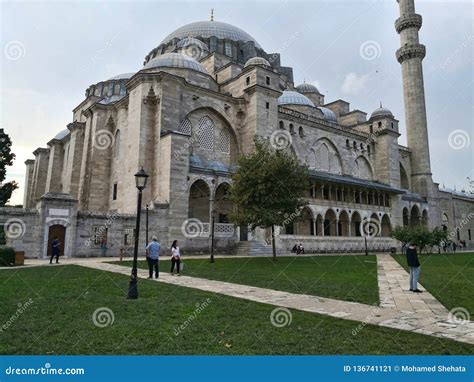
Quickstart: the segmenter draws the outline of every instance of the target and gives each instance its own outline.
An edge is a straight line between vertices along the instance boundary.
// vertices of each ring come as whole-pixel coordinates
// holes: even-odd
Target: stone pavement
[[[155,281],[192,288],[257,302],[340,318],[381,326],[424,334],[442,338],[447,338],[466,343],[474,344],[474,322],[466,320],[450,319],[449,311],[442,305],[427,291],[421,294],[414,293],[408,291],[408,273],[389,255],[377,255],[380,295],[381,302],[380,306],[372,306],[359,303],[343,301],[310,295],[298,294],[251,286],[193,277],[185,276],[178,277],[162,272],[159,279],[152,279]],[[77,265],[130,276],[130,268],[89,259]],[[141,278],[148,278],[148,271],[140,268],[137,275]]]

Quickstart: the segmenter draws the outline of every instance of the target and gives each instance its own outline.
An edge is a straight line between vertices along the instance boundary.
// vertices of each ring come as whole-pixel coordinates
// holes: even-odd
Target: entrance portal
[[[60,256],[64,256],[65,255],[64,251],[65,245],[65,237],[66,227],[56,224],[58,225],[53,225],[49,227],[48,238],[47,256],[50,257],[52,248],[51,249],[53,238],[57,237],[60,243]]]

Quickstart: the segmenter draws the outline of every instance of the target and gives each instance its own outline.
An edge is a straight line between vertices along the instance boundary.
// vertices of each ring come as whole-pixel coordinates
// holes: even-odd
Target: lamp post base
[[[130,280],[129,286],[127,299],[138,299],[138,293],[137,278],[136,278],[132,276]]]

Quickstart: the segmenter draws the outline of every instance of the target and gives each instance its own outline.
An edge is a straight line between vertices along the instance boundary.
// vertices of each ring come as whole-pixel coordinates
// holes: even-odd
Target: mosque
[[[417,37],[423,18],[415,13],[414,0],[399,0],[400,16],[394,25],[402,43],[395,56],[402,68],[408,146],[399,145],[399,121],[386,105],[379,104],[370,112],[352,109],[346,99],[329,100],[311,83],[294,84],[292,67],[282,66],[280,54],[268,52],[249,34],[235,26],[217,20],[192,22],[173,31],[145,56],[142,67],[135,72],[117,75],[89,86],[81,103],[74,108],[71,122],[46,144],[33,152],[34,158],[26,161],[26,187],[23,210],[6,212],[3,218],[23,221],[24,235],[9,239],[17,246],[23,246],[28,257],[46,257],[52,237],[59,236],[65,256],[96,256],[105,237],[110,254],[133,245],[137,192],[134,175],[141,167],[150,175],[143,193],[142,227],[148,219],[149,234],[157,235],[165,247],[174,239],[180,240],[182,248],[195,251],[207,251],[213,235],[216,247],[223,253],[265,254],[270,251],[268,230],[234,225],[229,218],[232,205],[226,197],[238,156],[253,151],[255,136],[267,138],[274,147],[288,147],[298,159],[310,168],[311,186],[307,193],[308,205],[277,230],[278,251],[287,252],[297,241],[313,252],[363,250],[366,237],[372,250],[386,251],[397,244],[390,234],[395,226],[418,225],[442,227],[450,232],[453,240],[463,240],[472,245],[474,198],[469,194],[440,189],[432,180],[422,66],[426,50]],[[142,244],[147,233],[142,228],[140,238]]]

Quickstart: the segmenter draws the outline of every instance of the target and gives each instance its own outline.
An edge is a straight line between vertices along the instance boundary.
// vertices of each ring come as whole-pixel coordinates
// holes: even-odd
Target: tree
[[[443,230],[439,228],[435,228],[431,231],[427,228],[423,226],[416,226],[414,227],[396,227],[393,231],[392,236],[396,239],[402,243],[402,250],[407,244],[412,242],[416,243],[419,248],[421,252],[426,248],[434,246],[440,246],[447,238],[447,233]]]
[[[4,129],[0,129],[0,206],[4,206],[10,198],[14,190],[18,188],[18,184],[14,181],[3,183],[5,179],[6,175],[6,167],[12,165],[15,158],[15,154],[11,152],[11,145],[12,143],[8,134],[4,133]]]
[[[232,176],[233,182],[230,188],[229,197],[235,208],[230,218],[238,225],[250,225],[253,230],[257,227],[271,228],[272,234],[272,248],[274,261],[276,258],[275,235],[275,226],[281,226],[288,222],[288,216],[299,216],[301,210],[307,203],[303,198],[309,187],[308,169],[301,165],[288,149],[288,145],[273,147],[265,140],[261,138],[255,138],[255,151],[247,155],[243,155],[238,158],[237,172]]]

